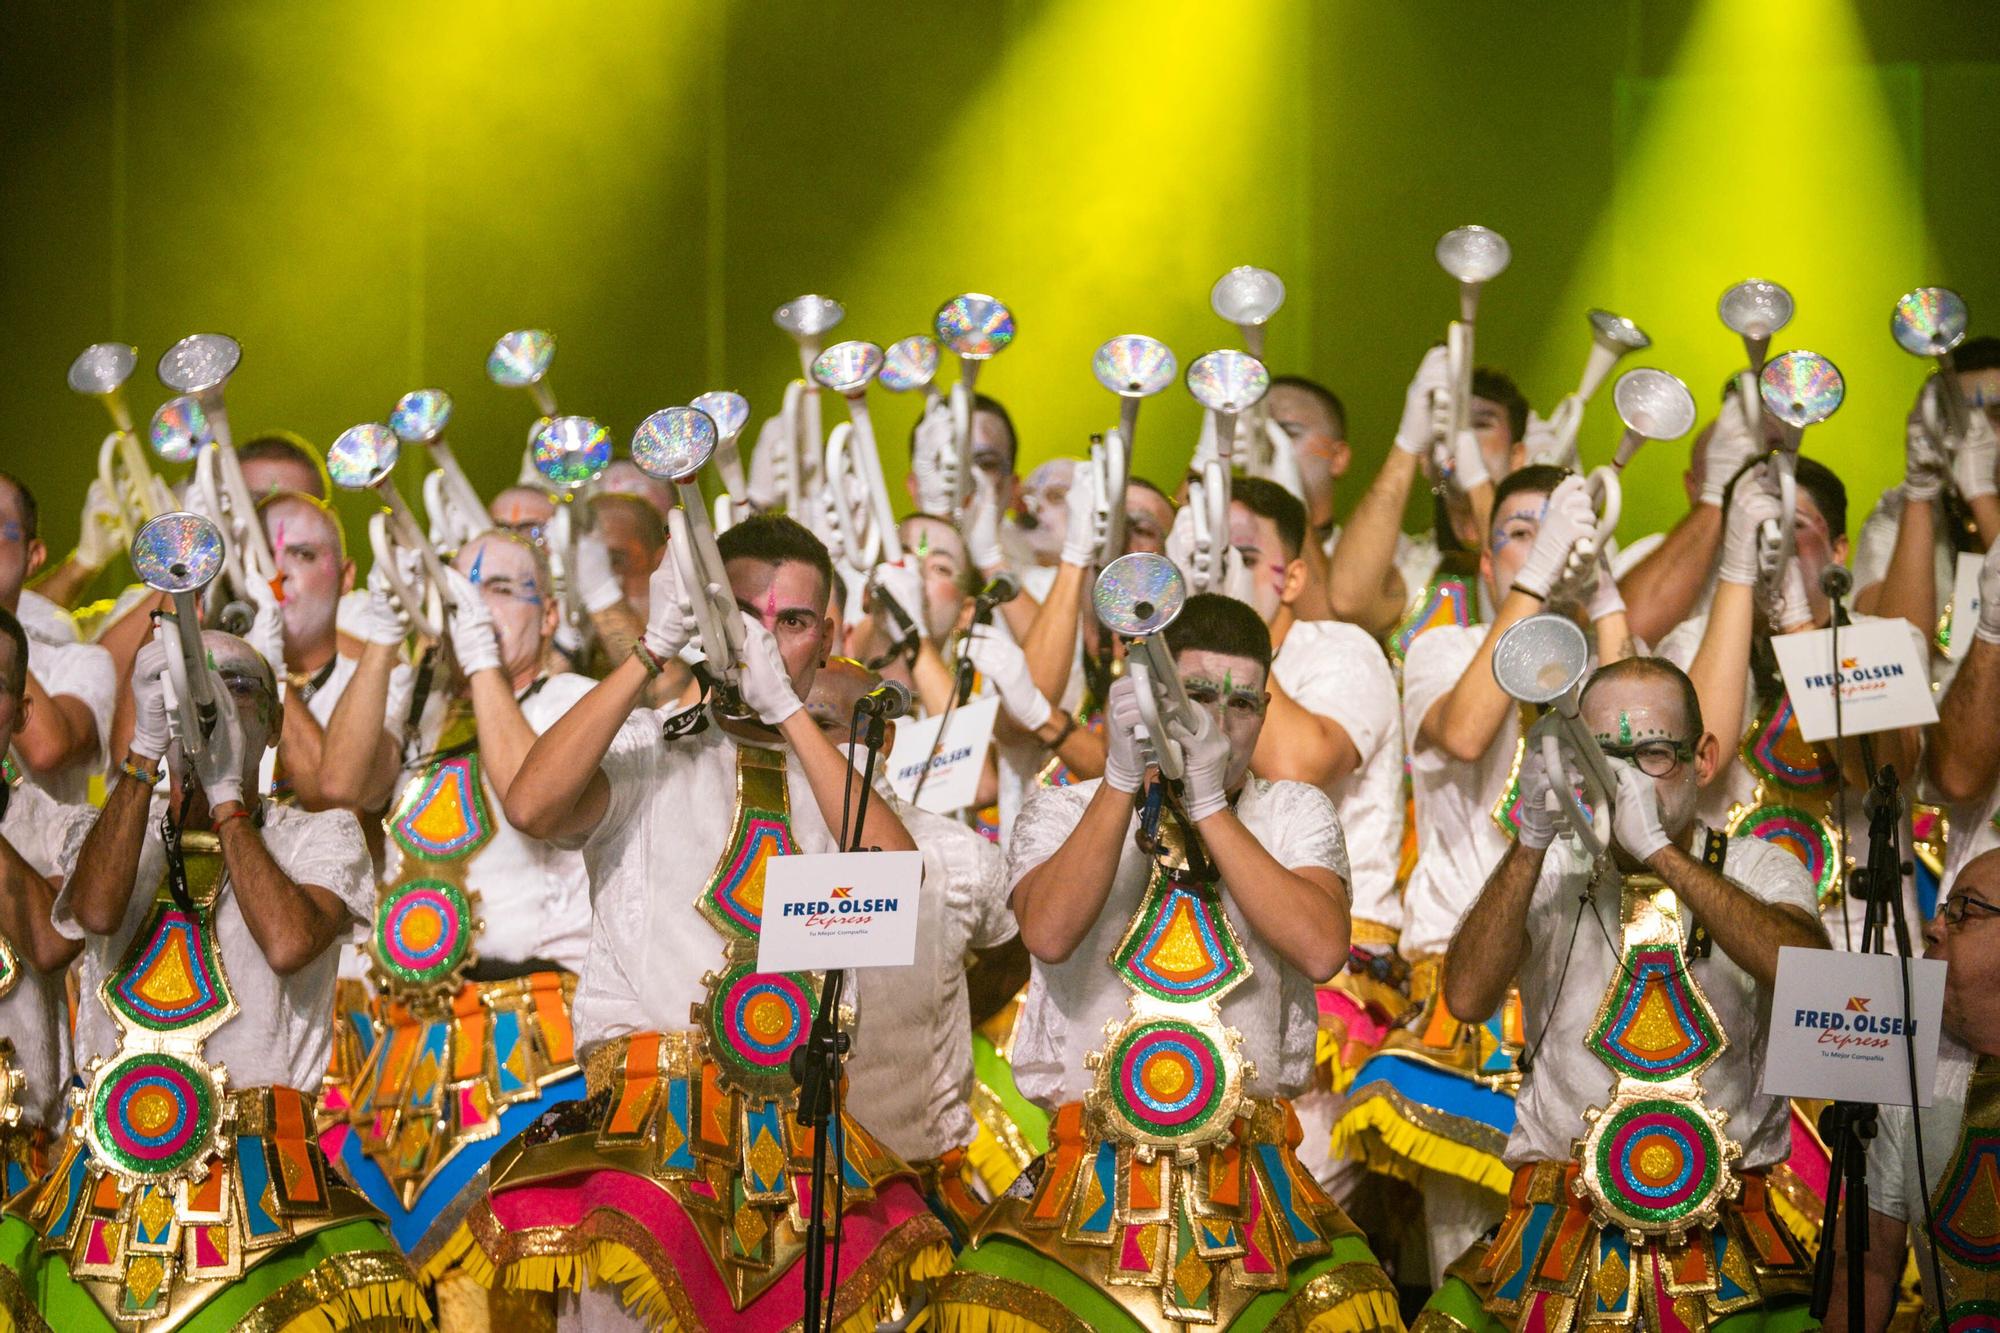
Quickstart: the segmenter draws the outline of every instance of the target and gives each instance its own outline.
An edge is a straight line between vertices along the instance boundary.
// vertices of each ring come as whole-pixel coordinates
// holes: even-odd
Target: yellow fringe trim
[[[1384,1291],[1362,1292],[1334,1309],[1323,1311],[1305,1324],[1283,1324],[1289,1333],[1398,1333],[1405,1327],[1394,1295]],[[1073,1324],[1053,1329],[1025,1315],[967,1303],[954,1303],[939,1312],[937,1327],[940,1333],[1068,1333],[1081,1325]]]
[[[974,1140],[966,1148],[966,1162],[989,1191],[990,1197],[997,1198],[1006,1192],[1019,1176],[1023,1168],[1016,1162],[1003,1144],[993,1136],[983,1123],[978,1123]]]
[[[1800,1211],[1782,1191],[1771,1189],[1766,1192],[1767,1206],[1803,1245],[1809,1254],[1817,1252],[1822,1217],[1818,1215],[1809,1217]]]
[[[479,1247],[469,1227],[462,1221],[426,1263],[416,1269],[417,1278],[424,1287],[431,1287],[454,1269],[462,1270],[482,1286],[492,1288],[493,1266]]]
[[[1341,1049],[1347,1043],[1338,1035],[1322,1028],[1316,1032],[1315,1064],[1328,1072],[1331,1090],[1344,1093],[1351,1085],[1360,1067],[1348,1068],[1341,1057]]]
[[[1332,1130],[1331,1151],[1335,1156],[1358,1158],[1384,1173],[1414,1182],[1414,1166],[1457,1177],[1507,1198],[1515,1173],[1495,1157],[1429,1132],[1405,1120],[1384,1098],[1372,1098],[1349,1109]],[[1402,1161],[1382,1162],[1378,1153],[1363,1151],[1362,1134],[1373,1131],[1390,1156]]]
[[[336,1303],[328,1304],[303,1313],[278,1327],[278,1333],[343,1333],[350,1328],[385,1329],[398,1326],[391,1321],[402,1321],[402,1326],[415,1330],[433,1328],[428,1304],[420,1290],[412,1283],[399,1282],[390,1284],[373,1284],[347,1289]]]

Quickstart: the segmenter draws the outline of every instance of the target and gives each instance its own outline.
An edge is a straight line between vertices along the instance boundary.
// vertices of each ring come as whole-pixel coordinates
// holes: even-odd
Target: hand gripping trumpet
[[[349,491],[374,491],[383,507],[371,516],[368,527],[372,559],[383,569],[397,603],[416,631],[434,641],[442,640],[449,587],[442,560],[394,484],[393,473],[401,453],[397,432],[379,423],[366,423],[346,429],[327,450],[327,471],[336,486]],[[414,581],[404,574],[403,551],[417,556],[417,572]]]
[[[1448,397],[1444,407],[1441,438],[1434,438],[1434,451],[1450,461],[1459,435],[1469,429],[1471,386],[1474,364],[1474,329],[1479,298],[1483,285],[1506,269],[1511,260],[1511,247],[1500,234],[1477,224],[1453,228],[1437,241],[1433,254],[1441,268],[1459,284],[1460,316],[1447,329]]]
[[[799,355],[801,379],[788,385],[783,401],[782,415],[789,426],[790,451],[782,457],[787,511],[803,520],[808,513],[815,486],[815,473],[825,450],[818,382],[814,378],[811,370],[821,351],[823,336],[844,320],[844,306],[830,297],[808,293],[785,303],[774,310],[772,322],[794,338]]]
[[[717,449],[719,434],[715,422],[705,412],[691,407],[673,407],[650,414],[637,428],[631,442],[632,460],[643,472],[674,486],[680,503],[667,513],[669,536],[667,557],[675,561],[682,596],[686,599],[704,661],[695,671],[723,716],[740,719],[752,716],[739,695],[745,653],[742,621],[695,477]]]
[[[1551,464],[1580,471],[1577,441],[1584,410],[1618,361],[1629,353],[1650,347],[1651,339],[1633,321],[1601,309],[1591,309],[1587,314],[1592,344],[1577,388],[1560,402],[1550,417],[1552,433],[1544,454],[1530,458],[1530,462]]]
[[[1650,441],[1678,439],[1693,427],[1697,409],[1691,394],[1683,383],[1670,373],[1650,368],[1637,368],[1622,375],[1614,386],[1613,400],[1625,429],[1609,465],[1601,465],[1587,474],[1586,483],[1599,516],[1594,549],[1607,554],[1622,511],[1621,473],[1643,445]]]
[[[713,461],[724,485],[724,491],[714,501],[714,530],[725,531],[737,521],[740,506],[746,504],[747,488],[737,441],[749,417],[749,405],[742,395],[730,390],[704,392],[693,399],[690,405],[710,417],[719,433]]]
[[[1926,428],[1952,449],[1964,440],[1969,424],[1965,398],[1956,370],[1953,352],[1966,336],[1969,318],[1966,304],[1956,292],[1942,287],[1925,287],[1912,290],[1898,300],[1891,317],[1891,333],[1901,348],[1915,356],[1934,358],[1938,366],[1935,386],[1925,394],[1922,407]]]
[[[883,365],[883,349],[868,341],[844,341],[825,350],[814,360],[810,371],[817,384],[844,396],[850,420],[836,427],[826,445],[823,485],[839,531],[854,567],[867,571],[876,563],[876,554],[892,563],[904,555],[880,463],[879,451],[866,403],[866,390]]]
[[[454,551],[493,527],[486,509],[462,470],[444,437],[453,407],[451,396],[441,389],[419,389],[401,396],[387,422],[397,439],[404,444],[424,447],[435,467],[424,478],[422,490],[429,525],[429,544],[435,549]]]
[[[1229,549],[1229,515],[1233,461],[1232,448],[1237,418],[1261,401],[1268,389],[1269,375],[1262,363],[1245,353],[1221,349],[1202,356],[1189,365],[1184,378],[1190,393],[1205,410],[1204,437],[1213,432],[1214,450],[1197,450],[1200,476],[1189,482],[1187,503],[1190,510],[1193,539],[1188,580],[1195,592],[1223,592]]]
[[[1795,310],[1792,296],[1784,286],[1759,279],[1746,279],[1727,288],[1718,301],[1718,314],[1723,324],[1742,339],[1749,367],[1738,376],[1737,402],[1752,440],[1763,438],[1758,382],[1764,368],[1772,336],[1789,323]]]
[[[961,393],[953,397],[947,410],[953,412],[951,446],[942,457],[919,459],[913,455],[913,469],[921,479],[928,467],[941,479],[939,493],[929,496],[919,495],[920,507],[939,513],[956,514],[963,510],[973,496],[969,451],[970,429],[970,400]],[[934,382],[942,358],[938,342],[928,335],[918,334],[901,339],[887,347],[877,382],[896,394],[921,389],[924,395],[923,414],[927,415],[946,401]],[[928,452],[931,446],[920,432],[915,447]]]
[[[1783,424],[1784,431],[1776,456],[1781,517],[1776,534],[1766,533],[1766,546],[1775,546],[1776,569],[1782,572],[1793,556],[1796,507],[1796,465],[1804,428],[1825,421],[1838,409],[1844,398],[1844,379],[1836,365],[1827,358],[1811,351],[1795,350],[1784,353],[1764,366],[1758,381],[1764,409]]]
[[[976,404],[976,382],[983,364],[1010,346],[1017,333],[1015,320],[1008,307],[993,297],[978,293],[964,293],[945,302],[935,313],[932,325],[939,341],[958,357],[960,373],[948,396],[953,428],[953,454],[949,464],[967,501],[972,487],[972,420]]]
[[[1179,616],[1189,594],[1185,577],[1169,558],[1147,552],[1120,556],[1100,573],[1093,588],[1093,608],[1101,625],[1127,642],[1127,673],[1134,679],[1141,720],[1137,738],[1143,758],[1169,782],[1179,782],[1186,773],[1180,742],[1167,730],[1170,723],[1192,734],[1200,724],[1164,640],[1164,631]],[[1155,838],[1160,813],[1158,796],[1150,793],[1142,817],[1141,837],[1149,843]]]
[[[203,755],[217,718],[217,705],[203,644],[199,598],[223,570],[226,549],[219,525],[204,516],[184,511],[172,511],[153,518],[138,531],[130,550],[131,563],[141,583],[171,598],[173,611],[159,613],[154,635],[165,645],[170,716],[184,759]]]
[[[195,468],[194,484],[205,509],[224,531],[223,577],[228,585],[246,597],[253,579],[275,589],[278,581],[275,560],[236,455],[223,396],[225,386],[240,361],[240,347],[234,339],[222,334],[195,334],[179,341],[162,354],[156,371],[162,383],[183,397],[171,400],[157,411],[152,424],[156,450],[171,461],[175,455],[162,445],[163,418],[167,426],[166,436],[180,449],[198,435],[203,445],[192,452]],[[175,421],[193,422],[198,415],[202,427],[187,436],[176,431]]]
[[[68,386],[77,393],[99,399],[109,415],[115,429],[101,442],[97,462],[98,479],[116,508],[119,535],[128,546],[139,528],[154,517],[175,508],[173,493],[153,470],[135,430],[123,388],[136,363],[135,349],[123,343],[93,343],[75,358],[68,371]]]
[[[1566,616],[1545,612],[1523,618],[1507,630],[1496,643],[1491,665],[1497,682],[1508,696],[1544,710],[1527,734],[1526,744],[1539,749],[1549,773],[1556,826],[1576,836],[1595,860],[1606,856],[1611,840],[1611,812],[1616,783],[1603,752],[1580,718],[1580,693],[1590,660],[1585,632]],[[1580,784],[1571,782],[1572,769],[1580,773]]]
[[[1093,359],[1093,371],[1099,383],[1120,398],[1120,418],[1118,427],[1092,442],[1088,464],[1094,475],[1098,508],[1095,522],[1100,563],[1108,564],[1122,553],[1125,541],[1125,496],[1141,401],[1162,391],[1174,378],[1179,367],[1171,350],[1160,340],[1141,334],[1127,334],[1112,338],[1099,347]]]

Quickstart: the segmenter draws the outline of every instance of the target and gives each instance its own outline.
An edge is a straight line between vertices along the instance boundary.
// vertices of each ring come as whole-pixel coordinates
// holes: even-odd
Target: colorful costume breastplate
[[[1749,802],[1732,807],[1724,832],[1732,835],[1743,833],[1781,846],[1798,857],[1813,880],[1822,911],[1838,901],[1842,883],[1843,836],[1832,815],[1840,774],[1829,753],[1801,737],[1788,694],[1782,692],[1762,705],[1738,752],[1758,783]]]
[[[479,895],[465,885],[470,863],[494,836],[495,826],[486,797],[470,712],[460,710],[446,724],[436,759],[408,782],[387,824],[403,857],[399,879],[380,888],[369,938],[372,977],[381,992],[423,1014],[448,1010],[476,956],[476,939],[484,924],[478,917]]]
[[[1405,614],[1384,636],[1384,647],[1399,678],[1410,646],[1421,634],[1431,629],[1449,625],[1464,627],[1473,624],[1478,615],[1476,562],[1469,570],[1462,558],[1452,552],[1442,556],[1438,567],[1419,595],[1413,597]]]
[[[1590,1128],[1573,1149],[1581,1168],[1578,1190],[1592,1203],[1593,1219],[1600,1228],[1622,1231],[1631,1243],[1660,1236],[1674,1243],[1692,1229],[1716,1227],[1723,1202],[1735,1198],[1740,1188],[1734,1165],[1742,1150],[1722,1132],[1727,1114],[1707,1106],[1699,1078],[1728,1049],[1728,1038],[1689,968],[1677,895],[1656,877],[1628,876],[1621,890],[1623,937],[1620,962],[1584,1044],[1616,1076],[1609,1104],[1585,1112]],[[1719,871],[1721,839],[1711,834],[1707,861]]]
[[[1980,1055],[1968,1084],[1958,1144],[1932,1195],[1936,1258],[1941,1284],[1942,1327],[1951,1330],[1979,1330],[2000,1327],[2000,1059]]]

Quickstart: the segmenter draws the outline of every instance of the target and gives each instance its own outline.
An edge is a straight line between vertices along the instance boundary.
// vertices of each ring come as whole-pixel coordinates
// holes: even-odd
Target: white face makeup
[[[545,635],[553,632],[556,608],[551,591],[533,555],[516,540],[490,536],[468,543],[453,563],[479,591],[493,619],[500,649],[502,670],[510,679],[518,682],[532,678],[538,668],[545,645]]]
[[[348,572],[341,550],[340,535],[333,518],[313,504],[293,497],[270,502],[263,510],[263,519],[281,581],[281,610],[287,656],[332,640],[339,600],[348,586]]]
[[[1024,531],[1027,543],[1037,556],[1052,562],[1059,555],[1067,523],[1067,500],[1075,465],[1072,459],[1054,459],[1037,466],[1023,482],[1020,506],[1034,521],[1034,526]]]
[[[815,675],[826,654],[832,623],[825,611],[826,593],[818,569],[799,560],[786,560],[776,565],[758,559],[739,558],[726,561],[726,573],[740,609],[772,633],[795,690],[802,699],[808,696]]]
[[[1230,538],[1252,583],[1252,606],[1267,624],[1274,619],[1281,605],[1289,565],[1275,521],[1254,513],[1240,502],[1233,502],[1230,511]]]
[[[1505,598],[1536,540],[1548,497],[1542,492],[1522,491],[1508,496],[1496,506],[1489,533],[1490,588],[1496,603]]]
[[[1233,793],[1246,780],[1268,703],[1265,669],[1249,658],[1191,648],[1178,655],[1176,664],[1183,688],[1195,706],[1206,709],[1229,742],[1230,752],[1225,788]]]
[[[924,589],[926,629],[932,641],[942,640],[955,627],[967,598],[963,590],[970,563],[963,540],[951,525],[933,519],[914,517],[903,521],[899,534],[909,556],[916,560]]]
[[[1677,841],[1693,823],[1700,781],[1694,754],[1701,737],[1688,735],[1689,725],[1673,684],[1660,679],[1638,678],[1604,680],[1587,691],[1582,706],[1582,719],[1609,757],[1634,763],[1656,788],[1664,830]]]

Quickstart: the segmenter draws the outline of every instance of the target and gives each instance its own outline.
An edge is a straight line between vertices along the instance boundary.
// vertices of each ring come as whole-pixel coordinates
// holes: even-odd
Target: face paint
[[[0,540],[11,542],[17,542],[23,540],[23,528],[17,521],[0,522]]]
[[[928,556],[931,551],[930,535],[928,529],[919,528],[916,537],[915,552],[920,559]]]
[[[1660,716],[1651,708],[1643,705],[1618,711],[1615,731],[1593,729],[1593,737],[1604,745],[1613,745],[1626,748],[1656,740],[1682,741],[1678,727],[1668,725],[1669,720]]]
[[[763,614],[763,618],[767,625],[774,621],[777,607],[777,601],[774,580],[767,590]]]
[[[1504,530],[1506,524],[1516,521],[1532,521],[1539,525],[1545,513],[1546,504],[1535,510],[1517,510],[1504,515],[1495,526],[1490,545],[1494,552],[1516,539],[1506,534]]]
[[[467,576],[469,581],[476,586],[482,582],[482,573],[486,547],[482,546],[475,557]]]
[[[1629,713],[1622,709],[1619,714],[1619,739],[1621,744],[1626,745],[1632,744],[1632,730]]]

